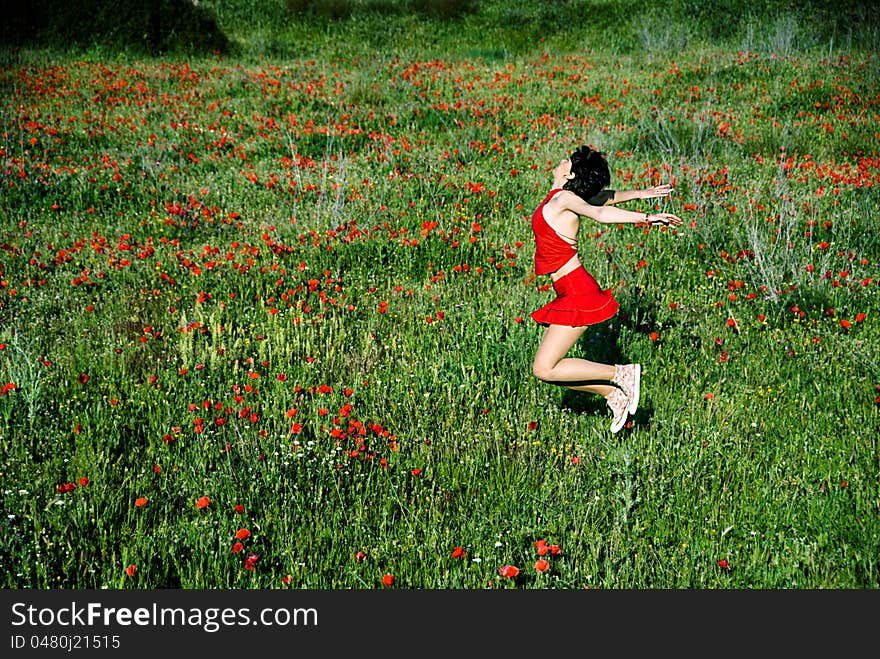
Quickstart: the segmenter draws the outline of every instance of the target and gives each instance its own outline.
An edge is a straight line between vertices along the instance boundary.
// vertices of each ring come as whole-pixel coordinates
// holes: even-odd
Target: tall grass
[[[229,52],[202,48],[162,53],[102,44],[19,43],[1,51],[0,160],[0,443],[4,456],[0,556],[6,588],[379,588],[388,574],[404,588],[876,588],[880,582],[880,403],[877,201],[877,71],[865,21],[841,32],[829,7],[796,4],[781,18],[763,3],[714,9],[675,2],[654,9],[633,3],[500,3],[211,3],[195,6],[230,42]],[[529,216],[548,188],[554,162],[585,141],[607,151],[616,189],[675,182],[675,195],[649,209],[674,211],[686,220],[679,230],[583,224],[579,248],[587,267],[622,303],[616,318],[587,332],[573,353],[609,363],[639,361],[645,369],[641,408],[624,431],[614,436],[603,400],[537,382],[530,364],[542,333],[528,315],[550,298],[549,280],[534,276]],[[861,16],[859,3],[841,3],[839,16]],[[498,573],[505,564],[520,568],[515,578]]]
[[[151,0],[147,2],[80,0],[36,0],[9,8],[0,32],[3,42],[15,46],[35,46],[62,51],[94,48],[96,56],[110,52],[191,55],[218,53],[251,57],[336,57],[369,56],[378,51],[437,56],[500,58],[542,50],[565,51],[581,49],[597,54],[673,57],[682,48],[711,50],[719,48],[787,55],[808,50],[825,50],[828,56],[861,48],[872,49],[878,37],[873,4],[864,0],[791,0],[782,7],[774,0],[695,3],[688,0],[668,0],[647,4],[633,0],[612,2],[571,1],[548,3],[530,3],[493,0],[263,0],[259,2],[200,0]]]

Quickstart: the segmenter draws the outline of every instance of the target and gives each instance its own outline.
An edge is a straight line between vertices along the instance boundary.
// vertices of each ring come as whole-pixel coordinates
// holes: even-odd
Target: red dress
[[[599,323],[609,319],[615,315],[619,306],[610,289],[602,290],[593,276],[582,265],[552,283],[557,298],[530,314],[535,321],[543,325],[585,326]],[[532,219],[532,228],[535,238],[535,270],[538,275],[549,274],[558,270],[576,254],[576,246],[566,241],[547,223],[543,213],[544,206],[561,188],[552,190],[535,210]]]

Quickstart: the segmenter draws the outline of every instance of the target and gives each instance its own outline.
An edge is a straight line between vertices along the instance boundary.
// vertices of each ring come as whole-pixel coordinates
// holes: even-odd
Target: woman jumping
[[[673,189],[668,184],[646,189],[621,191],[605,189],[610,182],[610,174],[605,155],[585,145],[554,167],[552,189],[534,212],[531,222],[536,244],[535,271],[537,275],[549,274],[556,294],[555,299],[531,314],[533,319],[546,328],[534,359],[533,375],[544,382],[603,396],[613,415],[611,431],[616,434],[624,425],[629,414],[635,414],[639,402],[641,370],[640,364],[611,365],[565,356],[588,326],[606,321],[616,314],[619,306],[610,289],[602,290],[593,276],[584,268],[577,254],[577,237],[581,217],[587,217],[604,224],[643,223],[654,225],[679,226],[683,220],[671,213],[640,213],[613,207],[622,202],[668,196]]]

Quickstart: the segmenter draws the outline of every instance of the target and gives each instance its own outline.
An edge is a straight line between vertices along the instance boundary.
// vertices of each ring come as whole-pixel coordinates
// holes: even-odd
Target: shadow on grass
[[[623,310],[611,321],[587,328],[575,347],[570,351],[569,356],[606,364],[626,364],[632,361],[630,356],[626,355],[620,344],[621,330],[625,327],[637,333],[646,332],[654,325],[654,314],[649,306],[643,303],[634,308],[633,314]],[[578,414],[605,415],[610,415],[605,399],[597,395],[565,389],[560,402],[562,407]],[[653,412],[653,407],[647,398],[643,386],[638,411],[629,418],[633,425],[642,425],[650,422]]]
[[[624,358],[619,343],[621,324],[618,317],[607,322],[588,327],[577,343],[569,352],[567,356],[607,364],[616,364],[623,363]],[[600,396],[568,389],[564,389],[561,402],[561,406],[576,413],[600,414],[608,410],[604,399]]]
[[[32,0],[28,2],[4,2],[3,19],[0,29],[0,45],[15,48],[53,48],[61,50],[98,47],[111,50],[156,55],[173,53],[177,54],[228,53],[231,43],[218,26],[215,16],[193,0]]]

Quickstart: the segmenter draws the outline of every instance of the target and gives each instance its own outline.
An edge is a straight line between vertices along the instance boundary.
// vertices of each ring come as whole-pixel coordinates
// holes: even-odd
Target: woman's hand
[[[641,190],[642,194],[642,198],[647,198],[666,197],[670,195],[674,189],[670,184],[663,184],[654,187]]]
[[[679,226],[682,224],[682,220],[677,216],[671,213],[650,213],[645,216],[646,221],[653,226]]]

